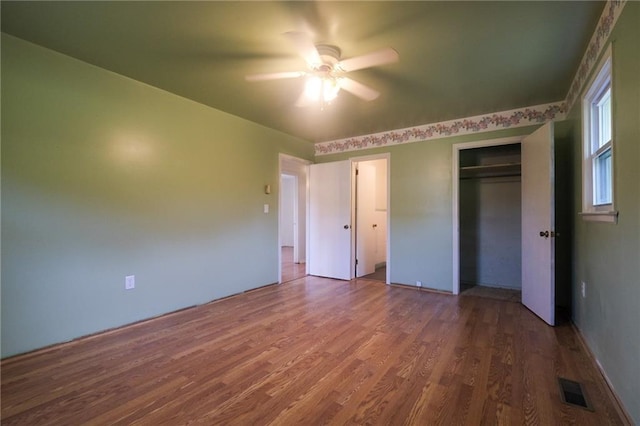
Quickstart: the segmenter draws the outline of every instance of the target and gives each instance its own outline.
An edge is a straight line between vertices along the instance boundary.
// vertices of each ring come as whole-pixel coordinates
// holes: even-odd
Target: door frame
[[[391,213],[390,194],[391,196],[390,183],[391,153],[387,152],[386,153],[366,155],[364,156],[350,157],[352,172],[352,188],[356,184],[355,173],[356,163],[376,160],[385,159],[387,164],[386,177],[387,192],[386,197],[386,203],[387,207],[386,216],[386,275],[385,284],[390,285],[391,267],[390,257],[391,225],[390,221]],[[352,226],[351,247],[352,266],[352,278],[355,278],[355,258],[357,254],[356,249],[356,229]],[[355,224],[356,205],[355,192],[352,190],[351,213],[351,223]]]
[[[282,253],[280,231],[281,231],[280,214],[280,210],[282,207],[282,193],[280,185],[282,174],[285,174],[294,176],[297,184],[294,198],[297,211],[295,213],[298,219],[294,238],[299,240],[294,243],[300,248],[300,235],[301,221],[304,221],[304,238],[305,254],[304,258],[305,262],[305,274],[308,274],[308,250],[309,246],[308,235],[309,191],[308,182],[308,173],[309,166],[313,162],[300,158],[279,152],[278,161],[278,227],[277,231],[278,235],[277,240],[278,284],[282,283]],[[299,195],[302,190],[305,195],[305,202],[303,203],[305,208],[305,214],[301,215],[299,212],[301,206]],[[284,167],[285,162],[293,162],[300,169],[292,170]],[[302,174],[300,170],[304,171]],[[300,262],[300,255],[298,259]]]
[[[460,291],[460,260],[459,245],[460,223],[459,200],[459,155],[461,150],[494,146],[508,145],[520,143],[528,135],[522,135],[511,137],[485,140],[454,144],[452,146],[452,231],[452,245],[453,271],[452,293],[457,296]]]

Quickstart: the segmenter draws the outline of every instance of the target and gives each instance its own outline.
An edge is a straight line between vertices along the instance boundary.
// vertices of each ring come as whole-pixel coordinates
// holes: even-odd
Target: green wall
[[[569,115],[573,128],[574,189],[574,222],[573,319],[635,422],[640,425],[640,169],[640,18],[640,3],[628,1],[609,40],[613,43],[614,155],[614,195],[619,217],[618,224],[586,221],[577,215],[581,207],[581,165],[582,127],[580,102],[576,103]],[[586,298],[581,297],[580,284],[583,280],[586,284]]]
[[[311,144],[12,37],[2,35],[2,326],[2,353],[4,357],[111,328],[278,281],[277,217],[278,192],[264,195],[264,184],[278,188],[278,152],[309,159],[314,156]],[[124,291],[124,276],[136,275],[136,290]],[[270,214],[263,214],[264,203],[272,205]]]

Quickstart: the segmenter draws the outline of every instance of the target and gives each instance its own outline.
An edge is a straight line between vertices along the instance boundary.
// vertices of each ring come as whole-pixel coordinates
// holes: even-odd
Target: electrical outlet
[[[422,287],[422,282],[420,281],[416,281],[416,286],[418,287]]]
[[[586,296],[586,284],[583,280],[581,283],[581,292],[582,298],[585,298]]]
[[[125,289],[127,290],[131,290],[135,288],[135,275],[125,276]]]

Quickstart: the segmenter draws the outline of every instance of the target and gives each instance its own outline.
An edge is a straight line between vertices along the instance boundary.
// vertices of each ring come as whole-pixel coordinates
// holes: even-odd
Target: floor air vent
[[[560,384],[561,395],[563,402],[572,405],[587,409],[588,410],[593,411],[593,409],[588,401],[581,384],[577,382],[562,378],[558,378],[559,386]]]

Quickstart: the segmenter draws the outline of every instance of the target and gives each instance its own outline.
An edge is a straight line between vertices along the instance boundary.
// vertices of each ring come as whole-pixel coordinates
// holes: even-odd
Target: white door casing
[[[312,275],[348,280],[352,278],[351,251],[351,164],[349,160],[311,165],[309,169],[309,233],[308,272]]]
[[[522,303],[533,312],[550,325],[554,325],[555,319],[554,239],[555,235],[554,210],[554,191],[553,122],[546,124],[522,140],[521,152],[522,160],[521,174],[522,188]]]

